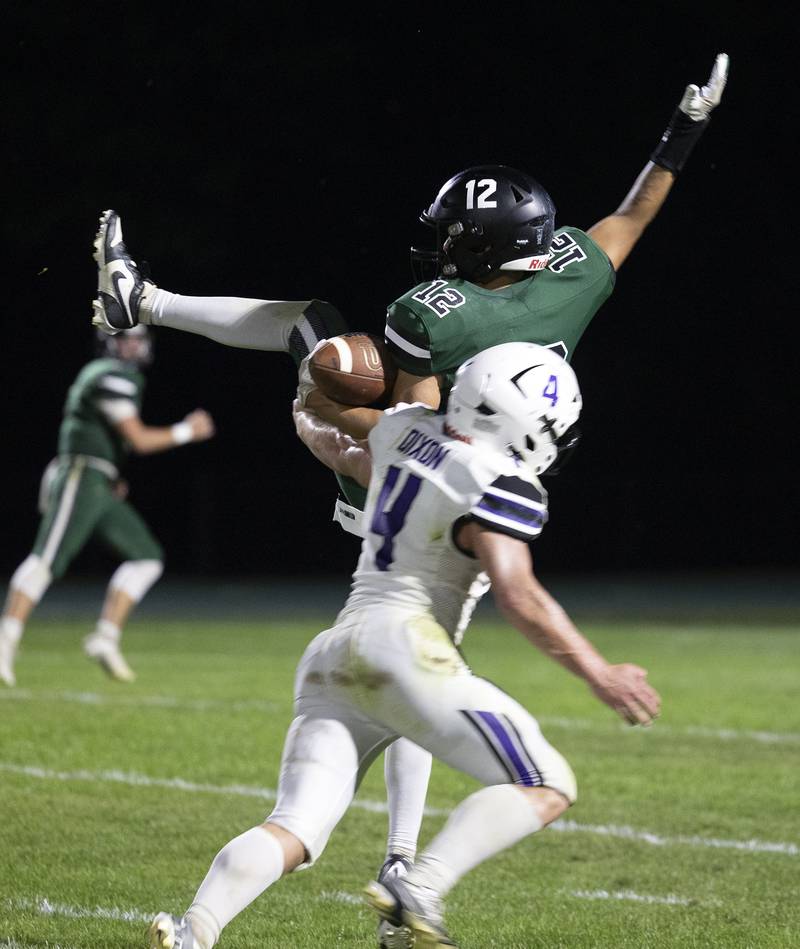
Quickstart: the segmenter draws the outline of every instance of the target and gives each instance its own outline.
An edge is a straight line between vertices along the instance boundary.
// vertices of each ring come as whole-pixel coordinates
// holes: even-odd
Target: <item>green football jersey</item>
[[[58,441],[58,454],[83,454],[107,460],[119,468],[127,455],[126,444],[113,423],[103,410],[102,403],[111,403],[123,400],[133,402],[138,412],[141,408],[145,380],[143,375],[132,365],[113,359],[96,359],[84,366],[68,391]]]
[[[389,306],[385,331],[386,342],[400,368],[417,376],[443,375],[443,399],[452,385],[456,370],[463,361],[492,346],[513,341],[537,343],[551,347],[569,360],[591,319],[613,290],[615,273],[607,256],[589,236],[577,228],[565,227],[556,231],[551,250],[553,255],[546,269],[501,289],[489,290],[460,278],[440,279],[416,287]]]

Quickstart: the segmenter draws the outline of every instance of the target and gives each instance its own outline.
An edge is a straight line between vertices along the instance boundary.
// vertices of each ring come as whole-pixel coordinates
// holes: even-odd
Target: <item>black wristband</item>
[[[651,155],[651,161],[675,174],[682,170],[693,148],[705,129],[709,122],[709,118],[697,121],[692,119],[677,107],[659,143]]]

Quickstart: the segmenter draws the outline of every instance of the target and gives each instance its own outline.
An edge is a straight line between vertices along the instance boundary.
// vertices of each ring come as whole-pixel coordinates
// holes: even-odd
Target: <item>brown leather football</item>
[[[309,362],[309,370],[315,383],[324,394],[335,401],[352,406],[381,405],[387,403],[393,389],[397,371],[385,343],[380,337],[360,332],[351,332],[330,339],[315,352]]]

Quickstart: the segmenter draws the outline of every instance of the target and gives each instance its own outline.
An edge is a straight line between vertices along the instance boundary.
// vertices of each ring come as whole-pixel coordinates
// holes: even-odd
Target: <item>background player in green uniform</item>
[[[146,455],[211,437],[215,431],[210,415],[198,409],[172,427],[150,427],[141,422],[140,413],[145,380],[141,369],[150,362],[152,349],[147,328],[142,325],[113,337],[101,334],[104,356],[84,365],[68,392],[58,439],[58,453],[43,475],[40,497],[41,521],[32,551],[15,572],[10,583],[4,612],[0,624],[0,680],[11,687],[15,684],[14,659],[28,617],[52,581],[60,577],[89,540],[99,540],[123,559],[110,580],[97,627],[84,641],[84,651],[116,679],[128,681],[135,677],[119,648],[121,630],[132,609],[163,572],[163,550],[140,515],[126,499],[127,486],[119,476],[129,450]]]

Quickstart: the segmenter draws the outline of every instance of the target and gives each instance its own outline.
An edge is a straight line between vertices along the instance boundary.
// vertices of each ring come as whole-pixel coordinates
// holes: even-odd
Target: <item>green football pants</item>
[[[72,561],[90,540],[97,540],[124,560],[163,560],[163,550],[140,515],[128,502],[117,497],[113,490],[113,484],[107,475],[91,467],[82,458],[61,463],[47,495],[47,505],[40,524],[33,550],[49,568],[54,579],[61,577]]]

